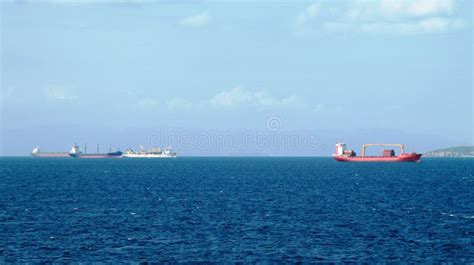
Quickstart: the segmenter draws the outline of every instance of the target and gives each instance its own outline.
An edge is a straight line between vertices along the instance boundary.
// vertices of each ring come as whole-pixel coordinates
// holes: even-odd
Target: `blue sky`
[[[440,137],[454,144],[473,144],[472,29],[473,2],[442,0],[384,1],[268,1],[257,3],[246,1],[161,1],[40,1],[23,1],[1,2],[1,28],[2,154],[10,154],[26,140],[53,146],[56,139],[34,135],[35,128],[58,131],[67,126],[85,128],[90,131],[119,128],[156,128],[161,126],[208,129],[237,128],[264,128],[268,117],[278,117],[285,130],[340,130],[369,128],[401,131],[417,134],[424,133]],[[22,131],[24,138],[14,136]]]

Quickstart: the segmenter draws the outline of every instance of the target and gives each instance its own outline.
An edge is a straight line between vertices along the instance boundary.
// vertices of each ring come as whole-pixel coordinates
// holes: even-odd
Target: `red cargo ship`
[[[418,162],[421,158],[422,154],[414,153],[405,153],[404,146],[403,144],[364,144],[362,147],[362,156],[357,156],[353,150],[346,150],[346,145],[343,143],[336,143],[336,153],[332,156],[336,161],[345,162]],[[367,146],[395,146],[400,147],[401,151],[400,155],[396,156],[394,150],[383,150],[382,155],[380,156],[366,156],[365,153]]]

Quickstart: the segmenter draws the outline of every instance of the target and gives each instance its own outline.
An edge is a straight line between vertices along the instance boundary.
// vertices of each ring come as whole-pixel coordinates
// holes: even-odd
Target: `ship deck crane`
[[[405,148],[403,144],[363,144],[362,147],[362,151],[361,155],[364,156],[366,156],[366,148],[372,146],[392,146],[399,147],[401,151],[402,154],[405,153]]]

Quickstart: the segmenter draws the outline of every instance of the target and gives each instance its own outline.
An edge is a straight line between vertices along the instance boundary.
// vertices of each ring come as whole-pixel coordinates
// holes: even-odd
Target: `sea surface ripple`
[[[432,263],[445,262],[474,262],[474,159],[425,158],[421,163],[338,163],[328,158],[188,158],[166,159],[108,159],[103,160],[10,158],[2,157],[0,163],[0,262],[113,262],[117,261],[144,262],[387,262],[408,261]]]

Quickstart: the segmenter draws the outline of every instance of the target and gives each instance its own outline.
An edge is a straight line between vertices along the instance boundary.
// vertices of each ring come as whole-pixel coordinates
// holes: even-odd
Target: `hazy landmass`
[[[428,152],[423,155],[426,157],[474,157],[474,146],[456,146],[458,147],[453,147],[435,150]]]

